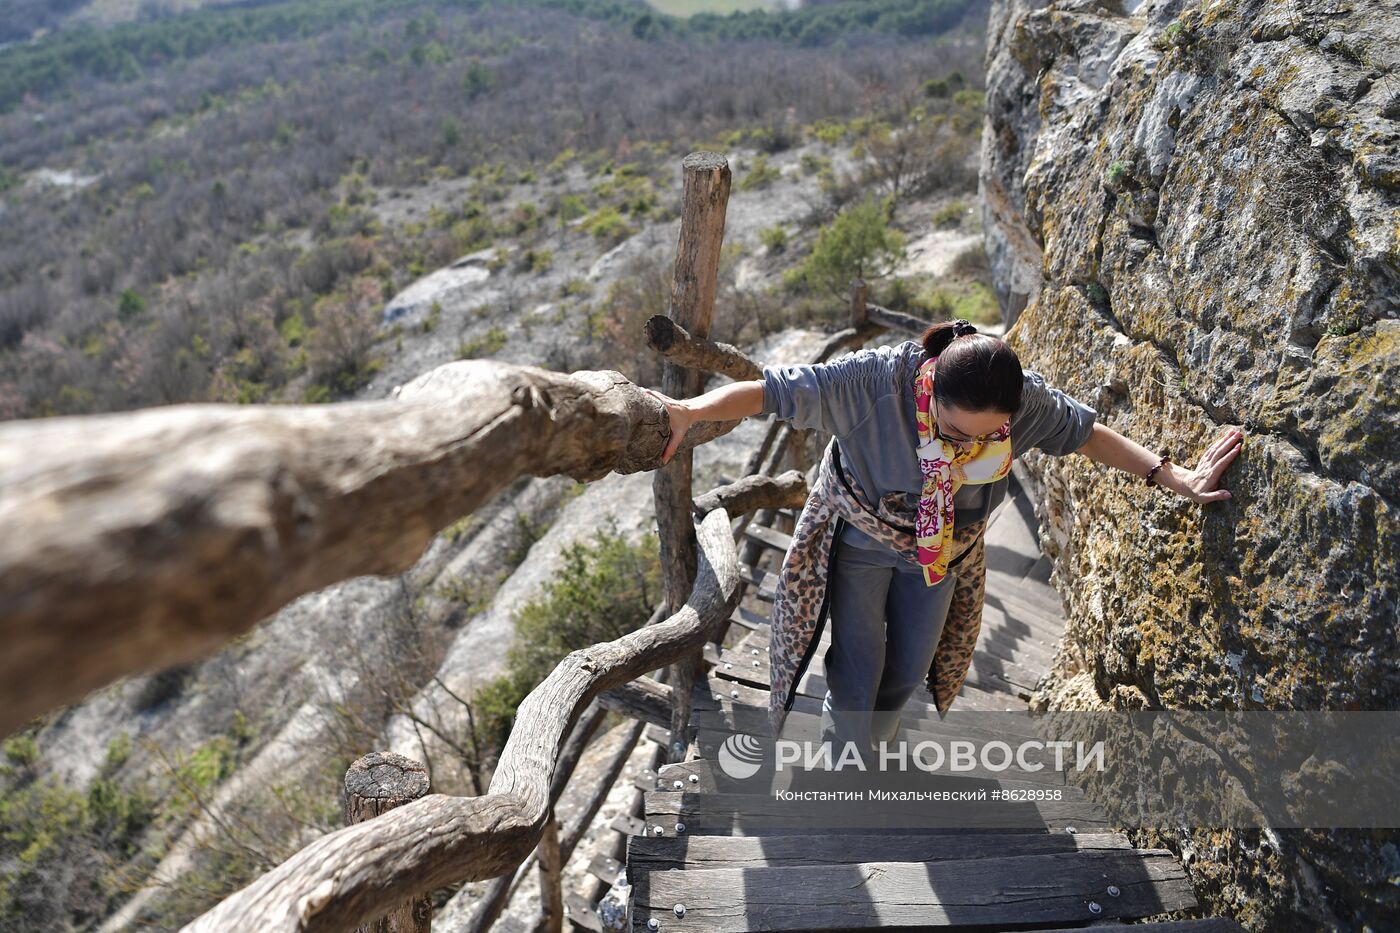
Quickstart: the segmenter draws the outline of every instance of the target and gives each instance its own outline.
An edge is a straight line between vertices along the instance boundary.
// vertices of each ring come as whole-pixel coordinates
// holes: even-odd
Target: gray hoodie
[[[837,436],[843,461],[858,478],[862,490],[877,500],[890,493],[904,493],[909,509],[917,505],[922,485],[916,449],[918,445],[914,382],[924,352],[919,341],[909,340],[894,346],[868,347],[821,364],[763,367],[764,414],[771,413],[799,428],[817,428]],[[1060,457],[1073,452],[1088,440],[1097,412],[1047,383],[1040,373],[1025,368],[1021,409],[1010,418],[1013,458],[1034,447]],[[963,484],[954,496],[954,528],[962,528],[990,514],[1004,498],[1010,477],[988,484]],[[862,547],[884,549],[883,545],[848,524],[841,540]]]

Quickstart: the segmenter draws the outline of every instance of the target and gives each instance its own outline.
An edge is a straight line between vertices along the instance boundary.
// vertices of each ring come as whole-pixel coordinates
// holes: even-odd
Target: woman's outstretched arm
[[[670,440],[662,456],[662,463],[668,463],[692,423],[703,421],[731,421],[758,414],[763,411],[764,397],[764,384],[762,380],[732,382],[690,399],[674,399],[648,388],[644,390],[660,399],[668,410],[672,432]]]
[[[1231,499],[1231,492],[1218,486],[1221,475],[1242,449],[1243,432],[1234,428],[1226,428],[1204,453],[1197,467],[1193,470],[1168,461],[1154,476],[1153,481],[1187,498],[1200,503]],[[1100,423],[1096,423],[1087,441],[1075,451],[1093,460],[1143,477],[1161,459],[1159,455]]]

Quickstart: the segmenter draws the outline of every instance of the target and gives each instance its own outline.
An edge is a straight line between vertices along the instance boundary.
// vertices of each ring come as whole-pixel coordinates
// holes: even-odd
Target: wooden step
[[[770,623],[767,617],[748,609],[741,607],[736,610],[731,619],[736,624],[750,630],[764,631],[766,637],[770,630]]]
[[[624,863],[600,852],[589,863],[588,870],[590,874],[607,884],[611,885],[615,883],[624,870]]]
[[[1244,928],[1233,919],[1218,917],[1129,924],[1118,923],[1095,924],[1091,927],[1092,933],[1133,933],[1138,930],[1147,933],[1244,933]],[[1024,933],[1083,933],[1084,927],[1056,927],[1031,929]]]
[[[697,681],[692,697],[692,709],[719,709],[721,702],[740,702],[756,707],[767,708],[769,693],[766,687],[758,688],[730,679],[723,679],[710,676]]]
[[[1040,617],[1054,619],[1063,618],[1063,605],[1059,594],[1052,588],[1037,581],[1029,582],[1001,571],[988,568],[986,576],[987,593],[1013,601],[1020,607],[1030,611]]]
[[[629,883],[647,871],[798,866],[871,862],[927,862],[1065,852],[1089,849],[1132,850],[1131,842],[1121,833],[1060,833],[1032,832],[961,836],[953,843],[945,835],[907,834],[792,835],[767,837],[749,836],[636,836],[628,839],[627,866]]]
[[[1000,712],[1013,711],[1020,712],[1028,710],[1026,702],[1019,697],[1004,691],[985,691],[964,682],[951,708],[959,712],[971,710]]]
[[[1197,906],[1184,870],[1167,850],[1078,849],[1065,852],[927,862],[864,862],[860,864],[641,872],[633,883],[632,929],[646,931],[648,921],[656,917],[662,930],[729,933],[916,926],[920,927],[1024,924],[1028,922],[1071,922],[1142,916]],[[1107,894],[1107,885],[1114,885],[1118,895]]]
[[[983,675],[979,680],[986,680],[988,675],[1026,691],[1033,690],[1044,670],[1034,670],[1014,661],[995,656],[983,647],[974,648],[972,670]]]
[[[658,791],[643,793],[647,835],[671,836],[728,835],[785,835],[824,832],[841,834],[891,832],[926,833],[1031,832],[1033,826],[1044,826],[1050,831],[1105,831],[1109,828],[1103,808],[1081,794],[1076,799],[974,802],[962,800],[905,800],[847,801],[838,812],[830,801],[778,799],[773,792],[746,794]],[[1037,792],[1045,790],[1045,785],[1027,781],[971,779],[926,774],[918,786],[934,790],[957,788]]]
[[[740,562],[738,566],[740,578],[754,587],[753,595],[767,602],[774,602],[776,587],[776,575],[770,572],[755,568],[748,564]]]
[[[770,527],[750,524],[745,530],[745,536],[762,544],[784,555],[792,545],[792,539],[790,535]]]
[[[716,648],[711,642],[702,648],[702,654],[705,660],[714,665],[714,674],[723,679],[766,690],[770,688],[770,674],[767,654],[756,649],[744,650]]]
[[[568,920],[578,928],[603,933],[604,927],[594,908],[584,897],[576,892],[571,892],[565,895],[565,913]]]
[[[1001,685],[1008,685],[1029,692],[1049,666],[1048,662],[1041,666],[1031,666],[1017,658],[1009,657],[1011,653],[1004,645],[988,643],[983,632],[974,651],[973,667],[985,675],[980,680],[991,680],[1005,692],[1012,692]],[[707,654],[707,659],[718,665],[716,672],[725,677],[767,688],[771,683],[771,673],[768,668],[768,639],[760,629],[746,635],[731,651],[731,655],[722,657],[716,653]],[[823,627],[816,655],[809,667],[810,672],[824,656],[825,649],[830,643],[831,623]],[[820,693],[825,694],[825,670],[818,670],[821,682]],[[722,663],[730,663],[731,667],[725,668]],[[758,666],[753,665],[754,660],[761,661]]]

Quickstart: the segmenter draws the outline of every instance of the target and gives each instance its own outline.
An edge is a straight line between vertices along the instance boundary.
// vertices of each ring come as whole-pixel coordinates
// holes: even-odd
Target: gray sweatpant
[[[858,751],[877,752],[879,741],[893,742],[899,728],[901,709],[927,677],[952,598],[957,570],[950,571],[936,586],[927,586],[917,565],[913,569],[892,550],[862,548],[837,539],[828,582],[831,642],[824,656],[827,685],[822,714],[823,741],[834,741],[833,753],[839,756],[845,741],[854,742]]]

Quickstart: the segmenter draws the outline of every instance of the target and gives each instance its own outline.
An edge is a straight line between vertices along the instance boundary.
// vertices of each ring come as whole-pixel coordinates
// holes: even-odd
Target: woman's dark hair
[[[963,319],[936,323],[925,330],[921,339],[926,358],[938,356],[935,394],[939,402],[974,412],[992,411],[1014,414],[1020,409],[1023,384],[1023,372],[1018,356],[1008,344],[997,337],[977,333],[975,327]]]

